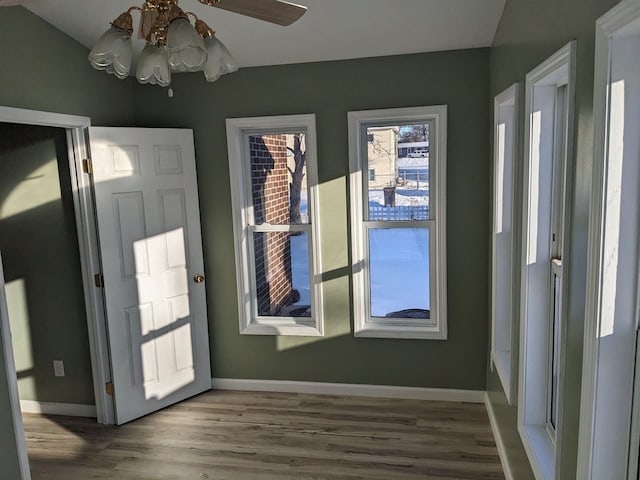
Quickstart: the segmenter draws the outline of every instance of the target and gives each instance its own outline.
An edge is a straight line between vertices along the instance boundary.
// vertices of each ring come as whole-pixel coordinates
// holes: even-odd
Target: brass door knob
[[[200,274],[195,274],[193,278],[194,282],[197,283],[203,283],[205,279],[204,275]]]

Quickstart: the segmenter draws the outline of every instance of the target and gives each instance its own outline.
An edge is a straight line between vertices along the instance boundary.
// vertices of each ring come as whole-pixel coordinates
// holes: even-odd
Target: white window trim
[[[309,336],[323,336],[324,332],[320,250],[319,245],[319,213],[315,115],[311,114],[226,119],[226,123],[231,190],[237,279],[238,307],[241,334],[258,335]],[[310,216],[310,226],[303,229],[309,233],[310,277],[312,312],[311,318],[291,317],[259,317],[254,314],[254,309],[256,294],[253,275],[255,271],[255,260],[252,254],[250,235],[252,231],[248,218],[251,204],[247,194],[247,164],[246,159],[245,132],[254,130],[277,131],[290,131],[298,128],[305,130],[307,184],[308,188],[308,204]]]
[[[348,112],[350,173],[351,226],[352,238],[352,266],[354,313],[354,336],[359,337],[427,339],[447,340],[446,249],[446,195],[447,105],[401,108]],[[435,199],[430,206],[430,211],[436,220],[427,221],[430,231],[430,256],[431,274],[430,283],[433,294],[430,303],[431,320],[427,326],[424,321],[413,325],[409,321],[392,325],[370,321],[370,311],[368,279],[368,262],[365,254],[366,250],[363,203],[363,182],[361,129],[364,124],[380,122],[387,123],[396,121],[402,123],[417,121],[433,121],[436,138],[430,144],[431,173],[435,172],[430,190],[430,198]]]
[[[607,393],[598,386],[598,367],[618,361],[630,368],[640,363],[640,358],[636,352],[635,358],[627,353],[622,359],[614,353],[613,357],[601,351],[599,336],[601,317],[600,313],[603,281],[603,255],[608,170],[608,157],[611,107],[610,84],[612,61],[612,40],[632,24],[640,21],[640,0],[624,0],[596,21],[593,112],[594,116],[594,155],[590,207],[586,298],[582,382],[577,478],[588,480],[599,478],[595,463],[609,462],[607,452],[617,452],[620,447],[617,442],[627,440],[627,433],[623,433],[629,424],[621,425],[606,414]],[[638,452],[638,427],[637,418],[640,412],[636,401],[632,415],[632,435],[627,456],[631,451]],[[597,424],[622,429],[618,433],[598,431]],[[637,465],[629,465],[628,478],[638,479]],[[627,465],[616,459],[614,464],[616,468],[626,469]],[[638,381],[638,370],[636,366],[635,391],[640,387]],[[623,478],[623,471],[614,471],[615,478]]]
[[[516,302],[515,294],[513,286],[517,284],[519,273],[516,256],[518,208],[517,200],[520,192],[518,179],[520,179],[517,158],[519,107],[519,84],[515,83],[499,94],[494,99],[494,175],[492,265],[492,310],[491,365],[495,367],[509,405],[515,401],[517,386],[516,365],[517,353],[517,330],[514,323],[518,315],[519,306]],[[511,148],[509,152],[504,152],[503,162],[510,161],[511,177],[511,193],[510,198],[503,198],[503,202],[511,202],[511,232],[506,252],[499,251],[497,239],[497,225],[500,212],[498,208],[499,188],[500,184],[499,177],[504,175],[504,171],[499,169],[500,160],[498,148],[498,126],[501,122],[502,109],[507,106],[512,108],[511,121]],[[498,288],[499,279],[497,260],[499,255],[510,255],[511,261],[511,271],[507,280],[508,286],[508,292]],[[509,304],[509,315],[505,318],[499,318],[497,310],[497,303],[505,298],[506,294]],[[510,332],[509,339],[501,340],[498,335],[498,330],[504,328],[505,321],[509,322]]]
[[[573,122],[575,79],[575,42],[571,42],[526,75],[525,100],[525,149],[523,214],[521,304],[520,327],[518,413],[518,429],[533,471],[537,479],[557,479],[559,463],[555,461],[562,446],[562,422],[556,427],[555,443],[547,431],[547,410],[548,324],[539,320],[541,315],[548,316],[546,312],[535,312],[535,307],[540,304],[532,299],[537,289],[544,289],[544,296],[548,291],[547,284],[550,280],[551,275],[537,277],[531,273],[529,264],[529,236],[533,231],[532,227],[538,228],[538,219],[531,216],[530,207],[530,188],[531,174],[530,169],[533,153],[531,149],[531,119],[533,107],[533,94],[535,86],[567,84],[568,134],[564,169],[564,181],[563,202],[564,206],[563,225],[564,278],[562,283],[559,342],[558,419],[563,417],[564,353],[564,336],[568,291],[569,266],[567,259],[569,230],[571,190],[572,181],[570,163],[573,156]]]

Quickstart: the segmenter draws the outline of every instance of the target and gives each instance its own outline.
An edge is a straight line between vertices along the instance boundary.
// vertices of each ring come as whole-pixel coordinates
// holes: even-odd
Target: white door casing
[[[0,465],[0,474],[11,475],[20,474],[20,480],[30,480],[31,476],[19,400],[18,384],[14,359],[5,286],[2,258],[0,253],[0,347],[2,351],[0,355],[0,365],[4,366],[5,371],[0,373],[0,380],[7,389],[7,398],[0,400],[9,411],[5,413],[4,418],[11,417],[11,425],[5,425],[5,430],[0,433],[0,442],[3,454],[6,455],[13,450],[17,453],[17,457]]]
[[[193,138],[191,130],[91,127],[90,135],[97,217],[103,268],[105,301],[117,424],[121,424],[212,388],[204,279],[196,276],[204,274]]]

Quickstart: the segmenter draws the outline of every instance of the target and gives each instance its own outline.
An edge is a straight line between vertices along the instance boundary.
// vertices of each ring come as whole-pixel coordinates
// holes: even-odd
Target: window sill
[[[283,336],[323,336],[323,332],[317,327],[306,324],[286,323],[281,323],[271,322],[269,323],[252,323],[241,329],[240,334],[245,335],[260,335]]]
[[[496,350],[492,352],[492,360],[495,367],[509,405],[512,405],[511,378],[511,360],[512,358],[511,351]]]
[[[536,478],[540,480],[552,480],[554,477],[555,463],[555,447],[544,426],[535,424],[520,424],[518,428],[526,453]]]
[[[364,325],[355,331],[354,337],[372,338],[407,339],[447,340],[447,334],[446,330],[433,326],[396,326],[374,325]]]

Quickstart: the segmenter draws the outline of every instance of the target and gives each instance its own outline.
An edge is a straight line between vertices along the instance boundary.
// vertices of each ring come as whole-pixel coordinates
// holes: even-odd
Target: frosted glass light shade
[[[169,66],[166,52],[163,47],[147,44],[142,51],[138,63],[136,75],[138,81],[143,84],[147,83],[164,87],[170,86],[171,80],[171,72]]]
[[[116,75],[120,79],[125,79],[129,74],[132,56],[132,46],[130,34],[126,30],[111,26],[98,40],[89,54],[89,60],[91,65],[98,70],[104,70],[109,73]]]
[[[181,72],[192,72],[200,70],[207,59],[204,41],[191,24],[186,18],[177,18],[170,23],[167,35],[167,48],[170,67],[172,71]]]
[[[221,76],[228,73],[232,73],[238,70],[238,66],[232,58],[230,53],[223,43],[214,36],[204,39],[204,42],[208,56],[207,60],[204,64],[202,69],[205,75],[207,81],[212,82],[216,80]]]

